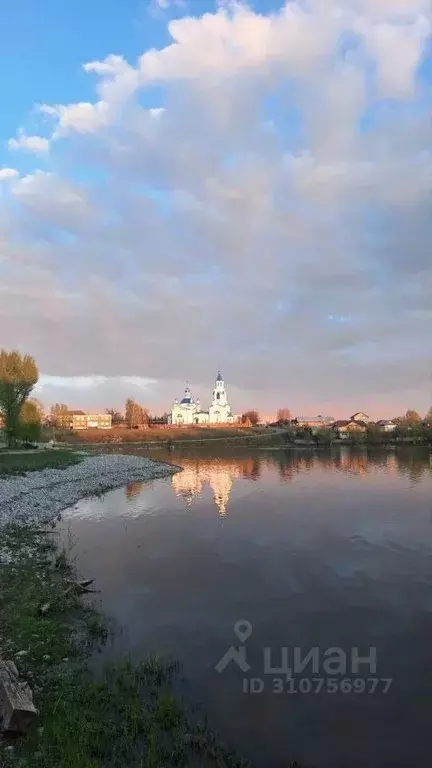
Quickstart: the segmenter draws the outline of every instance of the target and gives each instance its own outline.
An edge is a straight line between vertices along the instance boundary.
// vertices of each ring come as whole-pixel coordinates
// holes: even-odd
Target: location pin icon
[[[238,639],[243,643],[249,638],[252,633],[252,627],[251,623],[246,620],[238,620],[234,626],[234,632]]]

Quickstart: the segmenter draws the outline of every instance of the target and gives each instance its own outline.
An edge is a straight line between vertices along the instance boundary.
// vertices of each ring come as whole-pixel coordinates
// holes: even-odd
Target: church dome
[[[184,397],[180,402],[180,404],[193,404],[194,402],[192,398],[190,397]]]

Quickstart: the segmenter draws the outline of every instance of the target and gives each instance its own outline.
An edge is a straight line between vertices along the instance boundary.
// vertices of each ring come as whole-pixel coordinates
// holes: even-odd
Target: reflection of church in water
[[[175,493],[183,498],[187,504],[191,504],[193,500],[201,495],[206,484],[211,488],[216,506],[221,517],[225,517],[233,485],[235,479],[242,476],[241,467],[234,463],[220,462],[215,461],[210,463],[195,462],[184,466],[183,471],[172,476],[172,486]]]

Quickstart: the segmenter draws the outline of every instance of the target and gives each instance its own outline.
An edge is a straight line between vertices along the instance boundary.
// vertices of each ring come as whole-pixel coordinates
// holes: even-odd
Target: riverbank
[[[30,682],[40,721],[25,736],[17,740],[0,736],[0,768],[121,768],[199,768],[249,768],[249,762],[240,760],[221,745],[207,727],[204,719],[195,712],[193,716],[174,694],[172,686],[178,670],[176,663],[153,655],[137,664],[127,661],[107,668],[96,678],[89,665],[91,657],[107,639],[107,625],[89,596],[67,552],[59,546],[54,525],[47,525],[64,509],[82,498],[132,482],[146,481],[176,473],[180,467],[139,457],[106,455],[86,458],[64,469],[46,469],[0,481],[0,659],[14,661],[21,679]]]
[[[63,469],[73,464],[77,464],[81,462],[83,458],[83,453],[78,451],[72,451],[64,449],[57,450],[47,449],[39,449],[35,450],[18,450],[14,451],[4,450],[0,452],[0,480],[13,475],[22,475],[27,472],[38,471],[49,468]]]
[[[0,767],[7,768],[172,768],[250,768],[250,764],[230,754],[207,728],[204,718],[191,714],[173,693],[173,684],[179,670],[175,661],[151,655],[139,664],[126,660],[108,667],[96,676],[89,663],[92,655],[102,648],[108,634],[105,620],[79,586],[78,574],[57,541],[31,524],[17,526],[11,523],[2,529],[2,540],[14,558],[0,566],[0,657],[15,662],[21,680],[29,682],[39,714],[38,723],[22,738],[0,737]]]
[[[61,469],[49,468],[3,479],[0,483],[0,526],[9,522],[18,523],[45,523],[50,521],[66,508],[71,506],[84,497],[103,493],[131,482],[145,482],[173,474],[182,468],[163,462],[158,462],[142,457],[127,455],[106,455],[82,456],[79,462]],[[2,560],[0,542],[0,565]],[[56,452],[50,452],[54,458]]]

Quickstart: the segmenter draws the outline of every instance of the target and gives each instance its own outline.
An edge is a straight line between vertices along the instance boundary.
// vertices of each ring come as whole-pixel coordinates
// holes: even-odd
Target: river
[[[281,768],[293,760],[312,768],[393,768],[430,765],[432,742],[430,719],[432,693],[432,467],[428,451],[368,454],[343,448],[333,455],[235,450],[214,453],[195,450],[155,451],[153,458],[167,459],[184,467],[184,471],[170,478],[111,491],[102,498],[83,500],[66,513],[62,531],[66,541],[75,540],[73,550],[84,577],[95,577],[105,613],[112,618],[116,635],[105,651],[106,658],[130,654],[138,660],[152,649],[176,657],[183,665],[185,697],[202,706],[214,731],[259,768]]]

